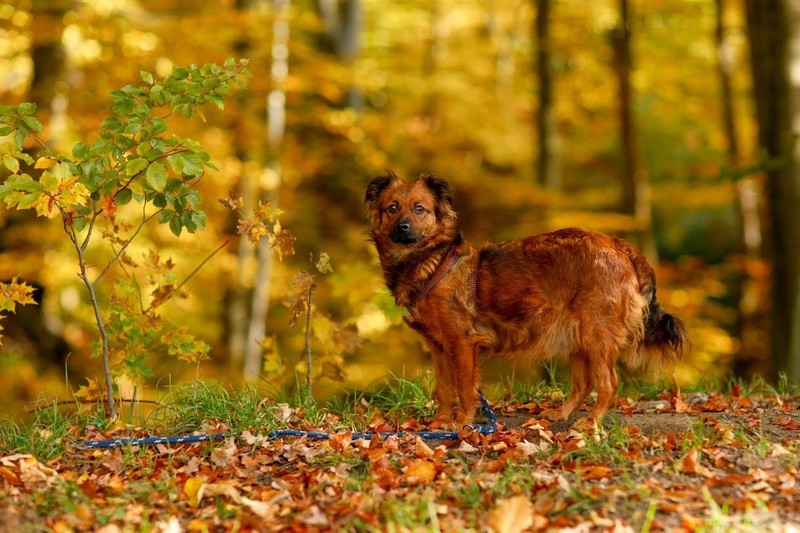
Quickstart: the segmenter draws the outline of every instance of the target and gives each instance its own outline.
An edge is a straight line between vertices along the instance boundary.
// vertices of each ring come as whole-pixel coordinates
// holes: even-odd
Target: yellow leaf
[[[55,159],[47,157],[40,157],[35,164],[35,169],[47,169],[52,167],[58,163]]]
[[[199,504],[199,499],[198,495],[201,488],[205,483],[204,479],[197,477],[192,477],[187,479],[184,485],[183,490],[187,497],[191,507],[197,507]]]

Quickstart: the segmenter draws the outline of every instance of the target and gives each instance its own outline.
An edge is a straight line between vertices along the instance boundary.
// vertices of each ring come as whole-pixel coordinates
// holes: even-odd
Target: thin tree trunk
[[[238,244],[235,273],[225,301],[225,332],[231,367],[237,371],[249,375],[244,369],[244,362],[247,344],[249,318],[249,304],[251,300],[251,291],[246,287],[244,282],[249,262],[253,259],[254,247],[247,238],[241,235]],[[249,137],[248,126],[249,115],[253,112],[249,93],[243,92],[239,98],[242,111],[233,126],[236,137],[236,155],[242,163],[242,172],[239,178],[237,192],[243,202],[242,209],[243,213],[250,213],[255,205],[258,193],[255,177],[251,176],[249,171],[250,165],[246,164],[254,155],[251,145],[252,141]],[[241,33],[234,45],[238,57],[249,57],[251,48],[250,35],[249,30]],[[252,0],[237,0],[237,9],[243,14],[252,8]],[[231,211],[229,224],[232,229],[237,225],[239,214]]]
[[[735,181],[738,216],[741,230],[741,249],[743,254],[741,270],[738,276],[738,296],[739,302],[736,329],[740,342],[740,349],[733,366],[737,375],[751,376],[761,370],[767,354],[761,350],[760,327],[757,314],[760,307],[758,283],[750,274],[750,263],[761,259],[761,225],[759,207],[761,194],[757,180],[749,175]],[[723,134],[726,145],[726,163],[733,173],[739,166],[740,162],[736,116],[734,109],[732,79],[735,66],[731,48],[726,37],[724,18],[726,1],[716,0],[716,15],[715,38],[718,55],[718,76],[720,87],[721,118]]]
[[[281,178],[280,153],[285,131],[286,100],[285,87],[288,71],[289,36],[290,32],[289,17],[290,0],[274,0],[273,36],[271,53],[272,63],[271,74],[273,87],[267,97],[267,115],[268,171],[274,173],[279,184]],[[263,237],[258,244],[258,266],[254,286],[244,365],[245,379],[252,381],[260,377],[262,362],[262,351],[260,343],[265,337],[270,292],[273,255],[268,240]],[[277,187],[271,193],[277,192]]]
[[[633,99],[630,79],[633,63],[630,43],[631,39],[629,5],[629,0],[620,0],[620,24],[611,34],[611,41],[614,53],[614,64],[618,79],[619,91],[619,113],[622,155],[621,160],[622,194],[621,208],[623,212],[633,216],[636,229],[637,244],[652,263],[657,262],[657,252],[652,233],[652,226],[649,187],[645,174],[639,163],[638,145],[633,116]]]
[[[759,131],[758,135],[759,145],[770,160],[788,160],[788,164],[779,166],[769,165],[766,172],[766,194],[771,217],[765,235],[765,248],[772,262],[772,301],[771,333],[772,373],[774,379],[782,372],[795,382],[800,380],[800,234],[800,173],[797,163],[796,144],[792,143],[792,123],[800,119],[800,84],[791,80],[789,72],[796,69],[800,61],[800,33],[791,31],[800,21],[800,0],[746,0],[745,5],[750,43],[752,76]]]
[[[537,0],[536,4],[537,8],[534,30],[537,52],[535,70],[538,82],[539,93],[538,112],[536,119],[537,135],[537,163],[536,174],[538,182],[542,186],[555,189],[560,187],[559,150],[558,133],[556,127],[552,93],[552,77],[549,28],[550,22],[551,0]]]
[[[363,107],[363,96],[355,81],[354,65],[360,50],[360,40],[362,25],[362,11],[361,0],[346,0],[342,18],[337,0],[317,0],[317,8],[324,24],[325,32],[335,54],[342,62],[350,68],[353,78],[347,92],[346,106],[359,112]]]
[[[421,75],[424,85],[424,95],[420,115],[424,118],[428,134],[432,136],[439,130],[441,117],[440,113],[441,97],[438,85],[438,76],[439,66],[446,51],[444,42],[445,30],[442,20],[440,0],[432,0],[427,4],[430,32],[428,37],[424,55],[422,59],[422,71]],[[419,156],[418,171],[423,172],[430,171],[430,164],[436,160],[436,152],[432,142],[423,142],[419,147]]]

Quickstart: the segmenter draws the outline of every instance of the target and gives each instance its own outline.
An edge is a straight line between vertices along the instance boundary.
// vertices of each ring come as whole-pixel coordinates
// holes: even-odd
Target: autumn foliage
[[[464,430],[457,441],[426,441],[415,435],[353,440],[342,411],[312,412],[282,403],[264,402],[261,407],[272,414],[271,426],[330,431],[330,439],[271,438],[259,427],[231,428],[216,421],[207,430],[235,434],[212,444],[100,450],[81,448],[80,441],[136,433],[136,429],[71,430],[66,438],[72,442],[64,454],[46,461],[26,454],[0,456],[0,511],[6,524],[34,523],[58,530],[139,527],[146,523],[158,528],[265,530],[341,530],[430,529],[447,531],[477,529],[503,533],[577,528],[603,531],[722,530],[783,530],[798,517],[797,452],[799,420],[797,396],[704,392],[665,392],[650,398],[625,397],[618,400],[619,415],[599,439],[541,419],[541,411],[558,403],[553,391],[493,405],[501,421],[498,431],[488,436]],[[372,405],[369,395],[357,399],[348,410],[368,431],[416,431],[423,422],[413,410],[402,410],[387,418],[388,406]]]

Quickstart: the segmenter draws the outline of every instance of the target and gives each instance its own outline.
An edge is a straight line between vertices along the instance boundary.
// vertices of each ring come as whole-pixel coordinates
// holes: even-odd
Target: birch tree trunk
[[[267,137],[268,159],[266,172],[274,173],[276,184],[281,182],[280,153],[285,131],[286,100],[285,87],[288,72],[289,38],[290,33],[289,16],[290,0],[274,0],[271,57],[272,62],[271,73],[272,88],[267,97]],[[246,345],[244,368],[245,380],[254,381],[260,376],[262,364],[262,351],[260,343],[265,338],[271,281],[271,271],[273,255],[267,239],[262,238],[257,245],[257,266]],[[278,186],[271,193],[277,192]]]

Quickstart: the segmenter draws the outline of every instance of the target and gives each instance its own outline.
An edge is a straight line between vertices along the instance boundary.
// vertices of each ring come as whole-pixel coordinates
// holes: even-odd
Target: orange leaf
[[[416,457],[421,458],[429,458],[429,459],[434,457],[434,450],[429,447],[421,438],[419,435],[415,435],[415,453]]]
[[[343,452],[348,449],[351,443],[352,439],[352,433],[348,432],[344,432],[342,433],[333,433],[329,434],[328,443],[331,448],[335,451],[339,452]]]
[[[374,435],[370,441],[369,447],[364,450],[367,457],[373,464],[381,460],[385,456],[386,452],[383,446],[383,442],[379,435]]]
[[[101,208],[104,216],[108,218],[112,218],[115,214],[117,210],[117,205],[116,201],[115,196],[105,196],[101,198]]]
[[[699,453],[696,448],[692,448],[684,458],[679,466],[679,470],[684,473],[701,475],[705,477],[712,477],[713,475],[709,469],[701,464],[699,460]]]
[[[507,499],[499,500],[497,506],[489,514],[487,518],[487,525],[494,533],[515,533],[520,532],[530,527],[533,523],[533,507],[527,496],[519,495]]]
[[[409,463],[404,475],[407,484],[413,486],[421,484],[429,483],[436,477],[436,468],[432,462],[424,459],[417,459]]]

